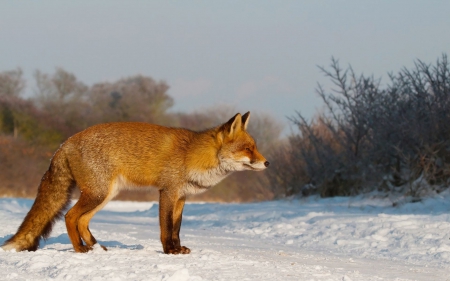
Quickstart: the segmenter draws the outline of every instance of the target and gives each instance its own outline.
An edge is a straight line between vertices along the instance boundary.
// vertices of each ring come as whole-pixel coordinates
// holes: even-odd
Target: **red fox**
[[[70,137],[55,153],[51,161],[49,168],[42,178],[35,201],[15,235],[8,239],[2,247],[4,250],[29,251],[37,250],[41,238],[48,238],[55,220],[61,217],[63,212],[69,203],[72,189],[77,185],[81,192],[78,202],[65,214],[65,219],[68,235],[76,252],[88,252],[97,242],[89,230],[88,224],[93,216],[122,189],[155,186],[160,190],[159,207],[160,237],[165,254],[190,254],[190,249],[181,245],[179,235],[182,219],[182,213],[187,195],[203,192],[216,184],[234,171],[250,170],[259,171],[264,169],[270,164],[258,151],[254,140],[246,130],[249,121],[250,111],[242,116],[238,113],[227,122],[215,128],[200,132],[196,132],[180,128],[171,128],[145,123],[131,122],[102,124],[93,126]]]

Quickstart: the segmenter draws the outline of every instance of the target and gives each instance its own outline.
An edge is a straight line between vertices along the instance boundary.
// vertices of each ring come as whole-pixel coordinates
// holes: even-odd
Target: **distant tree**
[[[21,99],[19,98],[25,86],[25,82],[22,76],[23,74],[22,70],[19,67],[17,70],[7,71],[0,73],[0,132],[7,133],[12,133],[16,139],[18,135],[18,121],[16,111],[12,108],[19,103]]]
[[[23,74],[22,70],[19,67],[18,69],[9,71],[1,72],[0,73],[0,96],[17,97],[19,97],[24,89],[26,84],[25,81],[22,76]]]
[[[89,99],[98,118],[101,122],[122,121],[138,121],[158,123],[166,123],[166,112],[173,104],[173,99],[167,93],[169,86],[163,81],[157,82],[151,78],[139,75],[131,77],[124,78],[112,83],[99,83],[94,85],[90,90],[90,94]]]
[[[52,115],[60,123],[64,124],[64,130],[63,134],[67,137],[85,128],[89,125],[89,117],[91,113],[91,108],[87,100],[88,87],[83,83],[77,80],[74,74],[68,72],[61,68],[57,68],[55,73],[52,75],[45,74],[39,71],[35,71],[35,78],[37,86],[36,94],[33,100],[41,110]]]
[[[84,99],[88,89],[88,87],[77,79],[74,74],[68,72],[61,68],[57,68],[55,73],[52,75],[45,74],[39,71],[39,70],[35,72],[35,77],[37,85],[37,89],[36,93],[38,97],[37,101],[42,107],[51,106],[54,104],[66,104]]]
[[[198,109],[194,112],[188,113],[184,112],[180,112],[173,114],[173,122],[172,126],[181,127],[196,131],[202,130],[215,127],[229,120],[233,116],[237,113],[235,107],[229,106],[213,106],[208,108]]]
[[[63,136],[60,132],[62,127],[58,124],[55,124],[54,120],[51,115],[48,114],[37,109],[31,101],[20,99],[22,98],[14,97],[0,96],[0,132],[6,135],[13,135],[14,139],[20,138],[30,142],[30,144],[42,144],[54,147],[59,144],[63,140]]]

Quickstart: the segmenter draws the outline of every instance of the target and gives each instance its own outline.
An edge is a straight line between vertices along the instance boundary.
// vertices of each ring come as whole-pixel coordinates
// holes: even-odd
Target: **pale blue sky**
[[[44,1],[0,1],[0,71],[22,67],[29,82],[29,92],[32,87],[32,74],[37,69],[46,72],[53,72],[57,66],[74,73],[81,81],[90,84],[138,74],[150,76],[157,80],[165,80],[171,87],[168,93],[175,98],[175,110],[190,111],[219,104],[235,105],[237,110],[268,111],[287,124],[285,116],[293,116],[297,110],[310,117],[322,104],[315,93],[316,83],[328,83],[316,66],[328,66],[333,55],[344,66],[351,64],[357,73],[362,72],[386,79],[386,73],[399,71],[403,66],[412,67],[415,58],[432,63],[443,53],[450,54],[450,1],[379,0],[375,1],[354,0],[304,1],[65,1]]]

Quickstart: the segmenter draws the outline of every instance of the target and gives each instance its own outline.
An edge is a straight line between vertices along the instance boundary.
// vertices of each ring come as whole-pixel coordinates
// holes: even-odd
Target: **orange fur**
[[[185,129],[170,128],[144,123],[110,123],[93,126],[69,138],[54,155],[49,168],[41,182],[35,202],[16,234],[2,245],[3,249],[30,250],[37,250],[41,236],[45,238],[49,235],[53,223],[68,203],[70,192],[75,184],[80,188],[81,194],[79,200],[67,213],[65,218],[68,234],[76,252],[88,252],[96,242],[88,227],[90,219],[123,188],[136,188],[154,186],[160,189],[160,216],[161,240],[165,253],[186,254],[191,251],[186,247],[180,245],[179,235],[185,199],[187,195],[205,191],[233,172],[243,170],[262,170],[270,164],[258,151],[253,139],[246,131],[250,113],[243,115],[237,114],[226,123],[218,127],[200,132],[195,132]]]

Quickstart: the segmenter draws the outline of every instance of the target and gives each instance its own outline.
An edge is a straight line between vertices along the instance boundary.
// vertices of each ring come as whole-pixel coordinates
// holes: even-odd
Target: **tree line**
[[[289,120],[294,129],[290,135],[281,138],[282,125],[270,115],[262,112],[252,113],[249,131],[255,138],[261,151],[272,163],[269,169],[261,173],[243,172],[232,175],[210,191],[201,195],[195,200],[236,201],[255,201],[295,195],[306,196],[318,193],[322,197],[347,196],[376,191],[386,194],[397,192],[415,200],[431,193],[438,193],[446,189],[450,182],[450,69],[447,57],[444,53],[433,65],[417,60],[411,69],[403,68],[397,73],[389,73],[387,82],[381,83],[381,79],[356,74],[350,66],[342,69],[337,59],[332,59],[330,67],[320,69],[333,85],[331,91],[319,85],[317,91],[325,106],[312,118],[308,119],[299,112],[293,113]],[[59,68],[52,75],[35,71],[36,90],[32,98],[23,99],[23,92],[26,86],[22,71],[18,69],[0,73],[0,195],[34,197],[41,176],[47,168],[52,154],[65,139],[89,126],[99,123],[121,121],[138,121],[199,130],[219,125],[236,113],[231,107],[215,107],[191,113],[169,112],[175,101],[168,93],[169,86],[164,82],[140,75],[120,79],[114,82],[103,82],[88,86],[63,69]],[[158,198],[156,192],[138,193],[129,193],[120,194],[119,199],[145,200]]]

